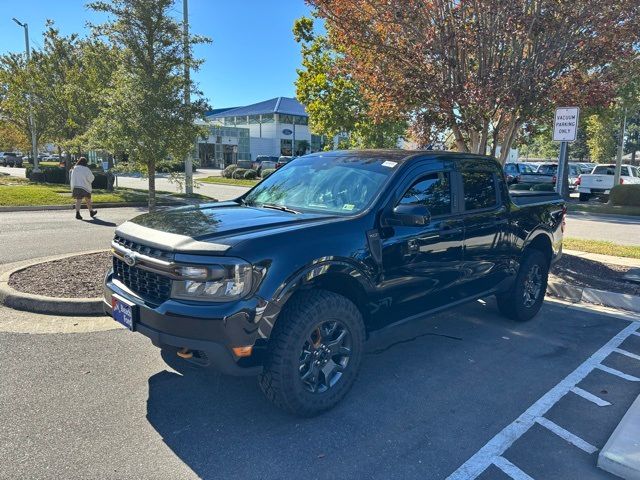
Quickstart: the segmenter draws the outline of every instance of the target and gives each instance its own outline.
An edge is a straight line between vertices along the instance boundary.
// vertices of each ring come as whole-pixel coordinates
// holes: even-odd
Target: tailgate
[[[582,175],[580,184],[582,187],[599,189],[609,189],[613,187],[614,176],[609,175],[599,174],[589,174],[585,175]]]

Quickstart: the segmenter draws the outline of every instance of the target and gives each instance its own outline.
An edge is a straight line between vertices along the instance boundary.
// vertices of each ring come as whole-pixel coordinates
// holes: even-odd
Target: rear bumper
[[[133,330],[145,336],[157,347],[174,353],[182,347],[193,351],[193,358],[186,360],[198,366],[212,368],[224,374],[238,376],[255,375],[261,372],[262,349],[255,347],[250,357],[237,357],[233,352],[233,347],[254,345],[261,336],[256,324],[255,312],[259,299],[254,298],[232,305],[201,305],[185,304],[169,300],[157,306],[150,305],[108,274],[105,280],[104,305],[105,313],[111,316],[111,296],[115,294],[135,304],[138,313]]]

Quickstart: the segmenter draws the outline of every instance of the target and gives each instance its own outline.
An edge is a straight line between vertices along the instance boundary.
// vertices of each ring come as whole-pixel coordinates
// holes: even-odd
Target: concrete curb
[[[599,454],[597,463],[598,467],[615,475],[630,480],[640,480],[640,457],[638,454],[640,451],[640,395],[631,406]]]
[[[549,281],[547,289],[547,293],[555,297],[575,303],[583,302],[600,305],[617,309],[625,310],[640,313],[640,296],[630,295],[584,287],[578,287],[561,282]]]
[[[9,277],[14,273],[35,265],[75,256],[102,252],[106,251],[103,249],[41,258],[36,261],[31,262],[5,272],[0,277],[0,304],[13,309],[37,313],[76,316],[99,315],[103,314],[102,298],[72,298],[50,297],[20,292],[9,286]]]
[[[10,212],[33,211],[67,210],[71,210],[75,207],[70,204],[66,205],[54,205],[32,206],[4,206],[0,207],[0,212]],[[133,203],[94,203],[93,206],[97,209],[107,208],[132,207],[146,207],[149,205],[145,202],[135,202]],[[157,202],[157,206],[183,206],[189,204],[181,201],[179,202]],[[86,209],[86,205],[82,204],[82,209]]]

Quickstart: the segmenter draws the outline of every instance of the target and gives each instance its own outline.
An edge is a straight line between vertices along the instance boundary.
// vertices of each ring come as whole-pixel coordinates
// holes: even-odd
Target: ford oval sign
[[[284,135],[290,135],[294,132],[292,130],[288,129],[283,129],[282,132]]]
[[[128,252],[126,253],[125,253],[123,258],[125,263],[129,266],[132,267],[136,264],[137,260],[136,258],[136,254],[133,252]]]

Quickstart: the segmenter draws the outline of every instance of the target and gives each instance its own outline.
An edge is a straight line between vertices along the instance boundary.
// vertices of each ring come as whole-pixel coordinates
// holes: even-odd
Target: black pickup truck
[[[142,215],[119,226],[112,244],[113,268],[105,278],[105,310],[124,326],[146,336],[175,361],[214,367],[228,375],[259,375],[259,383],[266,396],[277,405],[295,414],[309,416],[327,410],[339,402],[354,383],[363,357],[363,345],[370,332],[486,296],[495,295],[500,312],[518,322],[533,318],[543,303],[550,265],[560,256],[566,208],[555,193],[533,192],[509,193],[500,164],[489,157],[447,152],[340,151],[312,154],[293,160],[236,200],[175,209]]]

